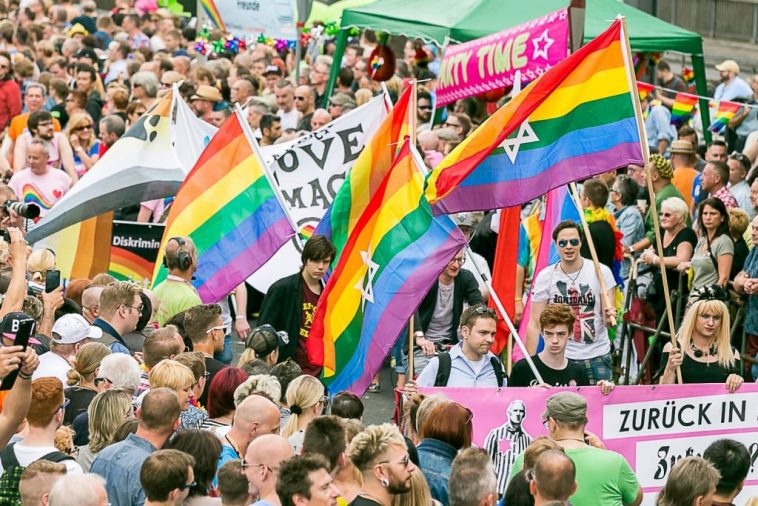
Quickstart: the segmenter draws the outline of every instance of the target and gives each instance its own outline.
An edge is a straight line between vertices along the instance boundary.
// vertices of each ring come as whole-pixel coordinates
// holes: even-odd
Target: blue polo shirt
[[[496,356],[490,352],[479,362],[473,362],[466,357],[462,350],[462,342],[450,349],[449,353],[451,358],[451,369],[447,387],[498,387],[497,378],[490,359]],[[439,357],[432,357],[416,381],[418,387],[433,387],[435,382],[439,366]]]

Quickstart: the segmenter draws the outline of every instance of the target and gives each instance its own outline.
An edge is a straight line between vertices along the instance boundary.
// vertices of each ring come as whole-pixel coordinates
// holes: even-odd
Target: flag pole
[[[418,166],[419,158],[415,148],[416,142],[416,113],[417,91],[417,82],[414,80],[410,83],[413,88],[411,99],[411,104],[412,113],[409,119],[409,132],[412,156],[416,157],[416,163]],[[414,316],[411,314],[408,325],[408,337],[409,341],[408,356],[408,364],[406,380],[414,381],[414,355],[413,353],[415,345],[414,326]],[[382,82],[383,89],[385,93],[387,92],[386,85]],[[424,167],[423,160],[421,167]]]
[[[588,223],[584,214],[583,206],[580,199],[577,187],[575,182],[571,182],[570,187],[571,191],[569,192],[578,210],[583,230],[586,231],[585,236],[599,283],[600,284],[602,301],[606,308],[615,308],[615,303],[612,305],[607,293],[607,287],[601,269],[593,239],[590,233]],[[611,316],[611,326],[616,326],[616,317],[615,314]]]
[[[290,213],[290,210],[273,175],[265,162],[260,150],[258,143],[253,134],[248,123],[243,114],[242,109],[238,102],[235,106],[235,113],[245,135],[251,147],[254,154],[262,168],[267,179],[290,225],[295,233],[294,239],[298,248],[302,251],[304,245],[297,226]]]
[[[665,308],[668,320],[671,341],[673,349],[677,349],[675,320],[673,314],[666,271],[663,261],[664,257],[657,206],[655,200],[655,193],[652,182],[651,168],[649,162],[650,155],[648,141],[644,125],[640,116],[641,106],[636,84],[636,77],[630,68],[631,56],[631,50],[628,36],[626,19],[620,16],[624,47],[623,56],[632,99],[635,105],[635,115],[644,161],[647,187],[650,198],[650,207],[648,212],[652,214],[657,253],[660,265],[664,296]],[[678,367],[676,373],[677,383],[682,383],[681,368]]]

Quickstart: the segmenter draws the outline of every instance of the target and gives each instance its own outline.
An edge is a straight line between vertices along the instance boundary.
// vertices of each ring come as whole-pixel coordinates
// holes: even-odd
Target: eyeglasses
[[[107,382],[107,383],[112,385],[113,383],[110,379],[103,377],[96,377],[93,381],[96,387],[97,387],[103,382]]]
[[[462,265],[465,264],[465,257],[460,257],[462,258],[455,258],[450,261],[450,263],[457,263]]]
[[[568,246],[569,244],[574,247],[579,246],[581,240],[577,239],[564,240],[566,239],[557,241],[557,243],[560,248],[564,248]]]
[[[216,330],[222,330],[225,336],[226,334],[226,326],[221,325],[223,326],[219,326],[213,327],[211,328],[206,331],[206,334],[210,334],[212,332]]]
[[[144,309],[144,304],[140,304],[140,306],[134,307],[136,306],[124,305],[124,306],[128,308],[137,310],[140,313],[142,313]]]
[[[408,453],[406,453],[404,457],[399,461],[395,463],[407,468],[409,466],[410,462],[410,458]],[[378,463],[379,465],[384,464],[391,464],[394,462],[388,461],[382,461]]]
[[[306,97],[300,96],[294,96],[294,100],[299,101],[305,101],[306,99]]]
[[[543,417],[541,421],[544,427],[547,428],[548,428],[548,423],[549,417]]]
[[[63,403],[59,406],[58,410],[65,410],[65,409],[70,403],[70,399],[65,397]]]
[[[197,482],[193,481],[193,482],[186,484],[184,484],[178,487],[177,488],[181,490],[186,490],[191,488],[197,486]]]
[[[672,213],[665,212],[661,212],[660,215],[662,217],[671,217],[672,215]]]
[[[83,306],[83,309],[85,309],[93,313],[99,310],[99,305],[95,304],[96,305],[88,306]]]
[[[427,111],[432,109],[432,107],[430,106],[418,106],[418,109],[423,111]]]
[[[76,132],[93,128],[93,125],[91,124],[86,124],[88,125],[83,125],[72,129],[72,131]]]
[[[256,467],[264,467],[268,469],[273,472],[274,471],[278,470],[278,468],[276,467],[272,467],[266,464],[253,464],[247,463],[245,459],[244,458],[241,462],[240,467],[243,471],[249,467],[255,468]]]
[[[328,405],[329,401],[329,397],[325,395],[317,402],[320,403],[324,406]]]

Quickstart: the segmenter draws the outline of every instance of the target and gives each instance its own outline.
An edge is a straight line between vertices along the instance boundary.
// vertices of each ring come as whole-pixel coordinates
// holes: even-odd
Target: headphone
[[[178,243],[179,247],[175,253],[175,258],[173,262],[169,262],[168,258],[168,254],[164,255],[163,260],[163,265],[170,270],[172,264],[184,271],[188,270],[193,263],[192,258],[184,249],[185,241],[182,237],[173,237],[168,240],[168,242],[175,241]]]

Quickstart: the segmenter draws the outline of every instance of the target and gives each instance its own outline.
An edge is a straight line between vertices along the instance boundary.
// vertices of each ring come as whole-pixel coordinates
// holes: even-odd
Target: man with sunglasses
[[[276,490],[278,472],[282,462],[293,457],[292,447],[285,438],[274,434],[259,436],[249,444],[242,463],[242,471],[248,481],[250,497],[257,497],[257,501],[252,506],[280,506],[280,502]]]
[[[199,352],[204,355],[206,370],[209,374],[206,380],[206,386],[198,401],[201,405],[206,406],[209,386],[217,373],[227,365],[214,358],[214,354],[223,350],[225,336],[228,328],[222,323],[221,308],[218,304],[201,304],[190,308],[185,311],[184,327],[187,334],[192,341],[193,351]]]
[[[311,131],[311,119],[315,110],[313,93],[309,85],[300,85],[295,90],[293,99],[294,101],[294,106],[302,116],[302,117],[298,125],[298,130]]]
[[[189,493],[189,489],[195,484],[193,467],[195,463],[194,457],[179,450],[168,449],[158,451],[152,454],[144,461],[140,470],[140,482],[145,493],[146,499],[145,506],[177,506],[182,505]]]
[[[135,331],[143,309],[142,299],[140,295],[141,289],[137,284],[126,281],[117,281],[104,288],[100,296],[99,317],[93,322],[93,326],[98,327],[102,330],[102,338],[101,342],[109,347],[113,353],[130,353],[122,336],[131,332]]]
[[[504,379],[502,364],[490,350],[495,338],[497,320],[494,310],[483,305],[479,304],[467,308],[460,317],[462,341],[451,348],[449,352],[445,352],[433,357],[423,369],[415,384],[410,380],[406,385],[405,392],[409,395],[416,393],[416,385],[424,387],[439,386],[462,387],[504,387]]]
[[[540,316],[548,303],[560,303],[569,305],[576,319],[571,331],[565,354],[568,359],[579,362],[584,368],[590,384],[595,385],[601,380],[610,380],[612,375],[611,362],[611,345],[608,335],[608,326],[616,312],[615,306],[605,307],[604,300],[614,302],[616,282],[610,269],[601,263],[599,266],[607,292],[604,298],[593,261],[581,257],[580,250],[582,243],[579,224],[566,219],[558,224],[552,235],[560,258],[559,262],[547,267],[537,274],[531,296],[531,310],[527,333],[526,346],[532,355],[537,351],[541,331]]]

